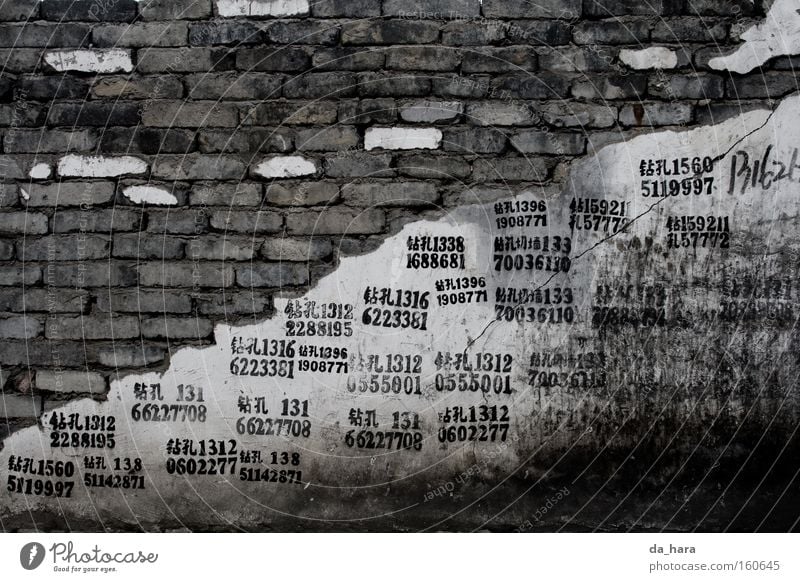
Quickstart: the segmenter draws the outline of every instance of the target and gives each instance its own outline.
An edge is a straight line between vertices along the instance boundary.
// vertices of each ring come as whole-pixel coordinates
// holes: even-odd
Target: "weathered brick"
[[[18,156],[0,156],[0,169],[1,167],[4,180],[23,180],[28,178],[26,168],[29,164]]]
[[[439,32],[439,23],[414,20],[360,20],[343,23],[341,33],[341,41],[343,45],[370,45],[393,44],[418,44],[433,43],[438,40]]]
[[[137,51],[137,59],[136,70],[140,73],[146,74],[153,73],[179,73],[220,71],[233,69],[235,64],[235,55],[226,48],[184,48],[153,48]]]
[[[193,260],[204,259],[210,260],[241,261],[250,260],[255,256],[258,246],[253,237],[245,238],[236,238],[227,235],[225,236],[207,236],[195,238],[188,243],[186,249],[187,257]]]
[[[131,22],[137,17],[137,2],[133,0],[116,0],[112,2],[99,2],[95,0],[48,0],[42,2],[41,11],[42,18],[46,20],[62,21],[125,22]]]
[[[279,232],[283,226],[283,218],[279,213],[268,211],[241,211],[215,210],[210,213],[210,221],[211,227],[217,230],[226,232],[247,233],[254,234]]]
[[[42,412],[42,397],[33,393],[26,395],[5,393],[0,395],[0,419],[8,419],[12,418],[27,419],[33,420],[38,418]]]
[[[189,44],[195,46],[218,45],[235,45],[260,44],[266,42],[266,36],[262,26],[257,23],[245,21],[236,21],[220,22],[216,21],[203,23],[193,24],[189,31]]]
[[[611,71],[615,69],[616,49],[609,47],[593,47],[589,48],[579,47],[561,47],[552,49],[542,49],[539,53],[539,68],[543,71],[566,72],[596,72]]]
[[[92,40],[94,45],[100,47],[171,47],[182,46],[186,44],[188,35],[188,25],[184,22],[172,21],[170,22],[158,22],[136,23],[128,25],[101,25],[92,29]]]
[[[438,96],[443,97],[474,98],[481,98],[486,97],[490,90],[490,82],[491,78],[488,76],[467,76],[454,75],[450,76],[439,76],[433,80],[433,93]]]
[[[18,243],[17,252],[17,258],[21,260],[36,261],[36,260],[75,261],[109,258],[111,245],[109,237],[98,235],[85,235],[81,233],[77,235],[52,235],[37,239],[26,239]]]
[[[337,43],[340,28],[337,24],[323,21],[315,21],[301,20],[295,21],[283,20],[267,24],[265,32],[269,42],[280,44],[296,44],[333,45]]]
[[[245,183],[215,183],[193,184],[189,197],[189,203],[193,206],[260,206],[263,188],[261,184]]]
[[[253,100],[276,99],[281,95],[280,89],[284,78],[280,75],[265,73],[235,73],[205,73],[185,76],[185,80],[188,96],[193,99]]]
[[[70,182],[46,184],[31,183],[20,185],[21,195],[28,207],[48,207],[59,208],[73,206],[106,204],[113,199],[115,187],[113,182]]]
[[[639,104],[624,106],[620,112],[619,120],[622,124],[628,126],[636,126],[649,125],[653,126],[668,125],[674,125],[691,122],[692,116],[692,105],[684,103],[643,103]]]
[[[13,258],[15,254],[14,247],[15,249],[13,241],[4,240],[0,240],[0,260],[8,260]]]
[[[35,385],[38,390],[56,393],[105,394],[107,387],[106,379],[99,373],[87,371],[59,370],[36,370]]]
[[[330,71],[342,70],[355,71],[373,71],[382,68],[385,58],[384,51],[358,48],[338,47],[321,49],[314,52],[312,59],[312,65],[315,70]]]
[[[463,103],[450,101],[448,102],[426,100],[407,103],[400,108],[400,117],[405,121],[415,123],[427,123],[448,122],[456,120],[460,117],[464,109]]]
[[[359,74],[358,83],[359,94],[367,97],[386,96],[417,96],[426,95],[430,92],[431,82],[429,77],[411,74],[388,74],[371,72]]]
[[[423,46],[413,47],[392,47],[387,50],[385,66],[387,69],[410,70],[439,71],[451,71],[457,68],[461,60],[461,54],[459,50],[447,47]]]
[[[368,207],[377,206],[402,206],[406,207],[423,206],[429,206],[436,203],[439,199],[439,194],[435,185],[428,182],[410,182],[375,182],[352,184],[348,184],[342,187],[342,197],[345,204]]]
[[[141,19],[146,21],[161,20],[169,21],[174,20],[194,20],[207,18],[211,16],[211,0],[148,0],[140,3],[139,10]]]
[[[103,312],[154,313],[191,313],[192,303],[191,298],[185,293],[172,292],[161,289],[152,290],[144,289],[127,290],[123,289],[115,289],[111,290],[104,290],[97,293],[97,308]]]
[[[643,98],[647,92],[648,79],[646,75],[630,75],[594,78],[590,81],[579,81],[572,86],[572,96],[581,99],[598,99],[607,100]]]
[[[342,17],[350,17],[363,18],[380,16],[381,12],[381,6],[379,0],[318,0],[311,3],[311,14],[315,17],[323,18]]]
[[[510,23],[497,20],[493,21],[472,21],[458,20],[444,25],[442,29],[442,44],[456,46],[480,46],[496,44],[504,40]]]
[[[247,166],[239,159],[231,156],[215,155],[191,154],[186,156],[172,155],[166,155],[160,156],[154,161],[152,169],[152,177],[159,179],[174,180],[233,180],[240,179],[246,174]]]
[[[29,287],[23,290],[19,289],[0,289],[0,311],[17,312],[81,313],[85,313],[89,308],[90,297],[86,292],[58,289]]]
[[[541,73],[534,75],[506,75],[495,78],[492,82],[492,86],[489,96],[493,98],[548,99],[562,99],[568,96],[571,84],[571,78],[566,76],[552,73]]]
[[[154,287],[198,288],[203,287],[219,288],[232,286],[234,281],[234,271],[232,266],[224,263],[208,262],[198,262],[142,263],[138,265],[140,283],[145,286]]]
[[[797,78],[794,71],[786,72],[767,72],[732,78],[727,81],[726,93],[728,97],[739,99],[762,98],[777,99],[797,90]]]
[[[29,22],[23,24],[0,25],[0,46],[21,48],[28,47],[80,47],[87,46],[91,38],[91,28],[88,24],[70,23],[62,23],[58,25],[50,24],[37,24]]]
[[[134,234],[118,234],[113,237],[112,255],[116,258],[159,259],[181,259],[184,255],[184,240],[177,237],[169,236],[164,232],[161,236],[151,232],[142,232]],[[118,274],[126,280],[132,277],[135,282],[135,273],[128,274],[122,272]],[[206,221],[201,224],[205,227]]]
[[[200,314],[207,315],[222,315],[227,318],[238,314],[251,315],[254,319],[263,320],[264,316],[272,312],[272,296],[260,290],[256,292],[244,291],[238,292],[227,291],[224,295],[218,293],[210,294],[193,294]]]
[[[477,125],[492,126],[525,125],[531,125],[538,121],[537,117],[533,112],[529,105],[521,103],[508,103],[504,102],[488,101],[468,104],[466,113],[466,117],[469,122]]]
[[[42,271],[40,267],[28,264],[26,265],[0,266],[0,285],[5,286],[34,285],[42,280]]]
[[[213,332],[213,324],[208,320],[203,318],[193,317],[144,317],[141,322],[141,328],[142,336],[149,338],[166,338],[171,340],[178,339],[204,339],[210,337]]]
[[[171,75],[160,75],[148,77],[102,77],[97,79],[91,89],[92,97],[99,98],[144,99],[175,99],[183,96],[183,85],[178,77]],[[149,107],[150,103],[144,104],[144,108]]]
[[[651,33],[651,42],[719,42],[725,40],[728,34],[728,24],[723,21],[717,21],[707,18],[692,18],[683,17],[675,19],[658,19]]]
[[[650,79],[648,90],[649,95],[667,99],[720,99],[724,97],[725,91],[725,83],[722,77],[711,75],[695,74],[693,75],[672,75],[668,77],[662,77],[658,76]]]
[[[299,213],[289,213],[286,218],[288,233],[294,235],[320,235],[343,234],[353,235],[378,233],[383,231],[385,224],[385,216],[382,210],[376,209],[356,210],[339,207],[330,207],[320,212],[305,210]]]
[[[250,49],[239,49],[236,53],[236,68],[241,70],[250,71],[302,72],[308,69],[311,61],[308,50],[304,48],[289,46],[280,48],[269,47]]]
[[[75,317],[62,315],[47,317],[45,332],[47,338],[70,339],[83,339],[87,340],[102,339],[123,339],[138,338],[140,335],[139,318],[134,316],[115,316],[109,313]]]
[[[137,342],[128,346],[121,342],[114,342],[113,346],[99,348],[96,353],[96,360],[102,365],[108,367],[117,369],[122,368],[141,368],[153,364],[157,364],[161,362],[165,359],[167,353],[166,349],[159,347],[150,345],[146,345],[142,342]]]
[[[10,48],[12,49],[0,49],[0,60],[3,64],[3,72],[7,74],[25,73],[29,73],[37,68],[44,53],[39,49]]]
[[[570,102],[557,102],[539,105],[537,109],[543,120],[550,125],[557,127],[606,128],[615,124],[618,117],[618,109],[609,104],[597,105]]]
[[[351,96],[356,92],[356,76],[350,73],[334,72],[324,72],[322,73],[309,73],[294,77],[285,83],[283,87],[283,95],[288,98],[331,98]]]
[[[169,209],[164,210],[156,209],[151,209],[147,211],[147,232],[151,233],[166,234],[183,234],[187,235],[207,233],[208,219],[204,213],[196,213],[180,212]]]
[[[112,126],[134,126],[140,122],[139,113],[139,107],[136,103],[126,102],[103,103],[97,102],[82,102],[78,103],[58,102],[51,105],[47,119],[47,124],[54,126],[97,126],[101,127]]]
[[[87,79],[61,75],[55,76],[26,75],[18,79],[16,92],[20,99],[45,101],[49,102],[58,99],[84,99],[89,91],[90,84]]]
[[[306,261],[318,261],[330,257],[332,253],[332,245],[329,239],[316,237],[308,239],[303,239],[283,237],[279,238],[268,238],[264,240],[260,250],[260,255],[269,260],[297,262]]]
[[[102,209],[89,212],[82,210],[60,210],[53,215],[52,233],[91,232],[114,232],[139,231],[142,217],[140,212],[131,210],[113,209]]]
[[[36,20],[39,14],[39,9],[41,4],[40,0],[6,0],[0,4],[0,21],[27,21]]]
[[[515,46],[499,48],[483,48],[465,52],[462,67],[463,73],[500,72],[515,72],[536,71],[538,64],[537,52],[533,48],[526,46]]]
[[[194,149],[193,145],[195,135],[193,131],[177,129],[158,129],[139,126],[134,128],[108,128],[103,131],[100,137],[99,151],[109,153],[140,152],[144,154],[162,155],[169,153],[188,153]]]
[[[329,127],[309,129],[298,131],[295,141],[298,151],[338,151],[356,148],[359,143],[359,135],[357,131],[351,127],[333,126],[327,126]]]
[[[511,44],[518,44],[541,45],[550,47],[569,44],[571,39],[571,26],[561,20],[517,20],[504,24],[505,36]]]
[[[615,16],[636,15],[651,16],[668,15],[680,13],[683,6],[684,0],[654,0],[647,3],[643,3],[638,0],[583,0],[583,9],[585,15],[593,17],[607,18]]]
[[[383,0],[383,15],[392,16],[439,19],[458,19],[475,18],[480,16],[481,8],[480,0]]]
[[[230,129],[223,129],[203,130],[199,132],[197,143],[202,153],[231,153],[242,152],[250,154],[261,152],[285,152],[293,150],[294,137],[291,131],[286,128],[244,128],[240,127]]]
[[[539,130],[529,130],[515,133],[510,139],[511,145],[518,151],[522,153],[566,155],[578,155],[584,153],[586,146],[586,139],[583,134],[546,132]]]
[[[691,14],[705,15],[726,16],[734,14],[740,17],[743,16],[756,15],[764,3],[756,0],[731,0],[722,5],[714,0],[686,0],[686,5],[682,8],[687,12]],[[665,4],[668,0],[664,0]],[[671,1],[675,4],[675,0]]]
[[[30,339],[41,335],[43,329],[43,325],[41,320],[32,316],[12,316],[8,317],[0,317],[0,338],[9,339]]]
[[[2,212],[0,215],[0,233],[9,234],[24,234],[29,236],[33,235],[44,234],[48,233],[48,218],[46,214],[31,212]]]
[[[472,178],[479,183],[484,182],[537,182],[546,181],[552,164],[548,164],[545,160],[531,156],[519,157],[507,157],[495,159],[480,158],[474,161]]]
[[[415,178],[445,180],[466,178],[471,173],[471,165],[466,161],[457,157],[429,155],[413,155],[403,157],[397,161],[396,165],[401,175]]]
[[[238,110],[235,105],[220,103],[216,101],[157,101],[151,103],[142,116],[142,121],[145,126],[158,127],[234,127],[238,125]]]
[[[582,22],[574,27],[573,36],[575,43],[580,45],[625,44],[644,44],[648,42],[650,37],[650,23],[646,21],[628,21],[609,20],[605,21],[594,21]]]
[[[21,153],[25,152],[38,153],[52,153],[83,152],[93,149],[97,142],[97,133],[92,130],[76,130],[72,131],[56,129],[50,130],[43,128],[39,129],[19,129],[11,130],[6,134],[3,143],[6,153]]]
[[[271,205],[282,206],[311,206],[331,204],[339,200],[339,188],[336,184],[316,181],[318,182],[302,182],[294,184],[284,183],[275,183],[267,185],[266,196],[266,202]]]
[[[313,102],[275,102],[259,105],[255,108],[252,116],[257,124],[264,125],[327,125],[335,122],[337,117],[337,106],[335,101],[317,101]]]
[[[505,149],[507,138],[502,132],[496,130],[485,128],[449,128],[444,130],[442,146],[445,151],[453,151],[470,154],[479,153],[497,153],[501,152]]]
[[[258,264],[236,267],[236,282],[239,287],[268,287],[279,288],[303,285],[308,284],[308,268],[301,263],[280,262],[276,263]]]
[[[570,20],[579,17],[582,11],[582,0],[537,0],[533,2],[526,0],[484,0],[482,8],[483,15],[490,18],[557,18]]]
[[[395,100],[390,98],[383,99],[374,99],[346,100],[340,101],[338,115],[339,123],[346,124],[370,124],[375,123],[386,124],[390,124],[395,122],[397,118],[397,108]]]

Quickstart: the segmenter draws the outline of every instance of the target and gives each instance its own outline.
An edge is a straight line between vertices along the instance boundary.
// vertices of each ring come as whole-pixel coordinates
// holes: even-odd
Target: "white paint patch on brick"
[[[29,173],[29,177],[33,179],[39,179],[43,180],[48,178],[51,176],[52,170],[50,165],[46,163],[36,163],[31,169]]]
[[[276,156],[264,160],[255,167],[254,172],[258,175],[267,178],[287,178],[311,175],[317,173],[317,167],[313,161],[301,156]]]
[[[146,172],[148,168],[147,163],[132,156],[108,157],[98,156],[67,155],[60,159],[58,165],[58,175],[65,177],[111,177],[142,174]]]
[[[636,70],[657,69],[670,69],[675,67],[679,61],[676,52],[670,49],[663,47],[651,47],[640,50],[636,50],[624,49],[620,51],[619,56],[620,60],[629,67]]]
[[[175,195],[165,189],[152,186],[131,186],[123,189],[123,195],[134,203],[139,204],[161,205],[163,206],[176,205],[178,201]]]
[[[30,199],[30,195],[26,189],[22,188],[20,188],[20,194],[23,200],[27,201]]]
[[[736,73],[745,74],[762,65],[774,57],[795,55],[800,54],[800,4],[795,0],[776,0],[766,17],[765,21],[747,30],[739,37],[746,42],[732,54],[722,57],[711,59],[709,65],[712,69],[732,71]]]
[[[436,149],[440,147],[442,139],[442,133],[439,129],[431,128],[368,128],[365,134],[365,149],[370,150],[378,148],[389,150],[430,149]]]
[[[217,0],[216,4],[219,16],[226,17],[249,16],[273,16],[277,17],[309,14],[309,4],[308,0]]]
[[[134,69],[130,51],[118,49],[74,49],[70,50],[57,50],[45,52],[44,61],[56,70],[62,72],[70,71],[104,73],[130,72]]]

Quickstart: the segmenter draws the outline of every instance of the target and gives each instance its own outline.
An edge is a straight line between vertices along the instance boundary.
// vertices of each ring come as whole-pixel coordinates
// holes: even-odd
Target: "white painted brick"
[[[311,175],[317,173],[317,167],[313,161],[301,156],[275,156],[264,160],[254,169],[254,173],[265,178],[287,178]]]
[[[131,174],[141,174],[146,172],[148,168],[147,163],[132,156],[109,157],[97,156],[67,155],[60,159],[58,165],[58,175],[66,177],[113,177]]]
[[[216,4],[219,16],[226,17],[249,16],[274,16],[276,17],[309,14],[309,0],[217,0]]]
[[[165,189],[152,186],[131,186],[123,189],[123,195],[131,201],[137,204],[163,205],[162,206],[176,205],[178,201],[175,195]]]
[[[434,128],[368,128],[365,134],[365,149],[370,150],[378,148],[389,150],[428,149],[436,149],[440,147],[442,139],[442,132]]]
[[[651,47],[640,50],[635,50],[625,49],[621,50],[619,55],[620,61],[629,67],[636,70],[657,69],[670,69],[675,67],[679,61],[676,52],[664,47]]]
[[[65,371],[41,370],[36,373],[36,380],[35,384],[37,389],[51,392],[66,393],[80,393],[101,394],[105,393],[106,387],[105,379],[100,374],[91,372],[81,371]]]
[[[44,61],[58,71],[64,72],[69,71],[104,73],[131,72],[133,68],[130,51],[119,49],[74,49],[70,50],[57,50],[45,52]]]
[[[47,179],[51,176],[52,170],[51,165],[44,163],[36,163],[31,169],[29,173],[29,177],[33,179],[42,180]]]

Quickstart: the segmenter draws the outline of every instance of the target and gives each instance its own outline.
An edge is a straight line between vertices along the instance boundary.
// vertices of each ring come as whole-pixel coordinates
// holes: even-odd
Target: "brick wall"
[[[563,179],[569,162],[603,145],[652,128],[706,125],[796,91],[795,60],[778,57],[757,74],[733,75],[710,70],[708,60],[733,49],[741,32],[764,16],[766,2],[747,0],[482,0],[252,0],[4,0],[0,5],[0,341],[0,378],[4,392],[2,416],[14,418],[2,431],[31,422],[42,407],[82,392],[102,395],[113,374],[166,367],[170,352],[182,345],[210,343],[214,323],[261,320],[271,315],[271,297],[282,288],[305,289],[344,255],[364,252],[409,221],[441,214],[458,205],[491,201],[535,185],[551,186]],[[641,49],[662,46],[657,69]]]

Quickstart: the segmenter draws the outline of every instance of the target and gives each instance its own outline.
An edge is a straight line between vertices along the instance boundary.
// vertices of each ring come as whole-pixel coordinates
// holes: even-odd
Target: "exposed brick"
[[[581,99],[598,99],[607,100],[643,98],[647,92],[648,79],[647,75],[626,75],[598,78],[594,78],[590,81],[580,81],[572,86],[572,96]]]
[[[69,210],[62,210],[53,215],[52,232],[57,234],[61,233],[82,232],[96,232],[101,233],[115,231],[122,232],[139,230],[141,219],[141,212],[118,209],[103,209],[90,212]]]
[[[427,182],[370,182],[368,183],[348,184],[342,187],[343,202],[350,205],[367,207],[378,206],[403,206],[407,207],[422,206],[429,206],[436,203],[440,197],[434,184]]]
[[[358,80],[359,94],[367,97],[382,96],[416,96],[425,95],[430,92],[431,82],[429,77],[408,73],[404,74],[360,73]]]
[[[296,235],[323,235],[340,234],[353,235],[378,233],[383,231],[385,224],[385,216],[383,211],[377,209],[355,210],[339,207],[331,207],[321,211],[305,211],[298,213],[291,213],[287,215],[286,221],[289,234]]]
[[[234,105],[221,103],[214,101],[159,101],[151,103],[142,116],[142,121],[145,126],[158,127],[234,127],[238,125],[238,109]]]
[[[98,127],[115,126],[134,126],[140,122],[139,113],[139,107],[136,103],[126,102],[103,103],[95,102],[83,102],[77,103],[61,102],[51,105],[47,119],[47,124],[53,126],[94,126]]]
[[[646,21],[627,21],[609,20],[607,21],[595,21],[583,22],[575,26],[573,33],[573,37],[576,44],[583,45],[624,44],[643,44],[649,41],[650,35],[650,23]]]
[[[285,128],[255,130],[241,127],[226,129],[200,130],[198,137],[199,150],[203,153],[232,153],[241,152],[250,154],[258,152],[285,152],[293,149],[293,135]]]
[[[345,45],[415,44],[435,43],[439,36],[439,23],[414,20],[358,20],[342,24],[341,42]]]
[[[615,69],[616,49],[609,47],[593,47],[589,48],[579,47],[561,47],[553,49],[542,49],[539,54],[539,68],[543,71],[566,72],[596,72],[611,71]]]
[[[60,21],[121,22],[131,22],[137,17],[137,2],[133,0],[116,0],[112,2],[99,2],[95,0],[47,0],[42,2],[41,11],[42,18],[46,20]]]
[[[335,44],[339,38],[339,27],[337,23],[333,23],[322,21],[311,21],[305,20],[291,21],[286,20],[267,24],[265,31],[266,36],[269,42],[280,44],[298,44],[331,45]]]
[[[0,4],[0,21],[27,21],[36,20],[39,14],[39,9],[41,4],[40,0],[6,0]]]
[[[372,99],[350,100],[341,101],[339,106],[338,119],[341,124],[370,124],[374,123],[387,124],[394,123],[397,118],[397,107],[394,99],[386,98],[384,99]]]
[[[134,316],[115,316],[111,314],[98,314],[86,316],[52,316],[47,318],[45,330],[45,336],[49,338],[68,339],[83,339],[87,340],[100,339],[125,339],[138,338],[140,335],[139,318]]]
[[[679,14],[683,6],[684,0],[655,0],[645,3],[635,0],[583,0],[584,15],[592,17],[608,18],[615,16],[635,15],[652,16]]]
[[[387,51],[385,66],[388,69],[436,71],[451,71],[457,67],[461,61],[461,53],[457,49],[429,46],[423,47],[417,46],[415,47],[392,47]]]
[[[184,257],[184,239],[170,236],[165,233],[158,235],[151,232],[141,232],[134,234],[118,234],[113,237],[113,256],[117,258],[158,259],[179,259]],[[126,279],[131,278],[123,272],[118,274]],[[135,273],[131,273],[132,277],[135,282]],[[201,224],[205,227],[206,221]]]
[[[466,117],[469,122],[478,125],[494,126],[523,125],[531,125],[538,120],[531,109],[527,104],[519,103],[512,103],[489,101],[470,104],[467,106]]]
[[[351,17],[362,18],[380,16],[381,12],[380,2],[373,0],[318,0],[311,2],[311,14],[315,17],[325,18],[340,17]]]
[[[202,234],[208,231],[208,218],[204,214],[179,212],[169,209],[163,210],[151,209],[147,211],[147,230],[149,233],[168,234],[182,234],[187,235]]]
[[[692,116],[692,105],[684,103],[643,103],[641,104],[629,105],[623,108],[620,112],[620,123],[627,126],[635,126],[650,125],[654,126],[669,125],[674,125],[691,122]]]
[[[188,26],[185,22],[173,21],[171,22],[158,22],[138,23],[127,25],[101,25],[92,29],[92,41],[95,46],[102,47],[170,47],[186,45],[188,34]]]
[[[339,186],[328,182],[301,182],[294,184],[283,183],[268,184],[266,191],[266,202],[271,205],[282,206],[311,206],[332,204],[338,200],[339,194]]]
[[[725,96],[725,84],[722,77],[711,75],[695,74],[697,75],[674,75],[667,77],[659,77],[651,78],[648,89],[649,95],[667,99],[719,99]]]
[[[206,18],[211,16],[211,0],[147,0],[140,3],[139,10],[141,19],[146,21],[159,20],[171,21],[172,20],[193,20]]]
[[[159,156],[153,163],[152,174],[154,178],[170,180],[232,180],[241,179],[245,174],[247,167],[240,159],[231,156],[191,154],[186,156],[170,155]]]
[[[550,47],[569,44],[571,39],[571,27],[567,23],[557,20],[518,20],[504,23],[505,36],[511,44],[518,44],[541,45]]]
[[[98,148],[100,152],[115,153],[140,152],[144,154],[156,154],[161,155],[171,153],[187,153],[193,151],[195,135],[193,131],[177,129],[158,129],[139,126],[134,128],[107,128],[101,134]]]
[[[400,110],[400,117],[405,121],[415,123],[433,123],[457,120],[463,112],[464,108],[462,102],[446,102],[425,100],[406,103]]]
[[[551,165],[541,159],[532,156],[518,157],[507,156],[497,159],[480,158],[474,161],[472,178],[479,183],[484,182],[539,182],[547,180]]]
[[[482,21],[476,22],[470,21],[458,20],[444,25],[442,29],[442,43],[446,45],[461,46],[481,46],[500,43],[506,38],[507,28],[511,26],[510,23],[499,21]]]
[[[618,117],[618,109],[609,104],[601,105],[586,104],[571,102],[555,102],[538,106],[538,112],[546,123],[556,127],[605,128],[615,124]]]
[[[175,99],[183,96],[183,85],[179,78],[173,75],[160,75],[147,77],[102,77],[97,79],[91,90],[91,95],[96,98],[147,99]],[[144,110],[151,105],[149,101],[143,106]]]
[[[28,22],[24,24],[13,24],[0,26],[0,46],[21,48],[28,47],[83,47],[89,44],[91,37],[91,28],[89,24],[69,23],[62,23],[58,25],[50,24],[36,24]]]
[[[660,19],[655,25],[651,33],[651,42],[660,42],[681,43],[688,42],[719,42],[725,40],[728,34],[728,24],[723,21],[714,21],[708,18],[689,18],[684,17],[675,19]]]
[[[53,370],[36,370],[35,385],[38,390],[56,393],[105,394],[107,387],[106,380],[101,374],[89,371]]]
[[[529,130],[515,133],[510,139],[511,145],[518,151],[522,153],[566,155],[578,155],[584,153],[586,146],[586,139],[584,135],[575,133],[563,133],[547,132],[539,130]]]
[[[491,48],[483,48],[465,52],[462,67],[463,73],[500,72],[517,72],[536,71],[538,64],[537,52],[532,48],[525,46],[513,46],[515,47]]]
[[[257,106],[252,115],[256,123],[263,125],[324,125],[334,123],[337,117],[337,106],[335,101],[317,101],[315,102],[274,102]]]
[[[85,313],[89,306],[90,296],[84,292],[61,289],[56,290],[49,288],[28,287],[24,291],[20,289],[0,289],[0,311],[17,312],[81,313]]]
[[[483,0],[482,12],[484,16],[492,18],[550,18],[573,19],[579,17],[582,11],[582,0],[537,0],[533,2],[526,0]]]
[[[0,338],[9,339],[28,339],[40,336],[44,328],[41,320],[32,316],[12,316],[10,317],[0,317]]]
[[[479,153],[497,153],[501,152],[505,149],[507,139],[504,133],[493,129],[471,128],[444,129],[442,147],[446,151],[453,151],[470,154]]]
[[[265,239],[260,250],[260,255],[269,260],[297,262],[306,261],[318,261],[330,257],[332,253],[332,245],[330,240],[316,237],[308,239],[303,239],[282,237]]]
[[[333,126],[322,128],[318,128],[302,130],[298,132],[295,140],[298,151],[338,151],[345,150],[357,147],[359,143],[359,135],[357,131],[351,127]]]
[[[572,80],[566,76],[548,73],[539,74],[522,76],[518,75],[507,75],[495,78],[492,82],[490,97],[497,98],[542,99],[560,99],[568,96]]]
[[[352,73],[332,72],[324,72],[322,73],[310,73],[294,77],[285,83],[283,90],[283,95],[288,98],[331,98],[351,96],[356,92],[356,78]]]
[[[383,0],[383,15],[388,16],[394,16],[439,19],[462,19],[479,17],[481,10],[480,0]]]
[[[326,71],[331,70],[370,71],[382,68],[385,58],[384,50],[377,50],[366,48],[338,48],[321,49],[314,52],[312,59],[313,69]]]
[[[10,73],[29,73],[36,69],[43,55],[42,51],[38,49],[11,48],[13,49],[0,49],[0,60],[3,64],[3,72],[7,74]]]
[[[115,187],[114,182],[74,182],[70,181],[47,184],[32,183],[21,185],[20,190],[26,194],[21,194],[24,199],[27,195],[25,202],[28,207],[50,207],[57,208],[85,205],[95,205],[108,203],[113,199]]]
[[[278,232],[282,229],[283,223],[283,218],[279,213],[268,211],[239,211],[217,210],[210,213],[210,223],[211,227],[217,230],[226,232],[245,233],[255,234],[262,233],[273,233]]]
[[[239,49],[236,53],[236,65],[237,69],[248,71],[264,71],[301,72],[307,70],[311,62],[309,52],[304,48],[288,46],[290,47],[270,47],[251,49]]]
[[[200,288],[204,287],[217,288],[232,286],[234,281],[234,271],[231,265],[213,262],[174,262],[168,263],[157,262],[153,263],[143,263],[138,266],[140,283],[145,286],[154,287]]]
[[[189,197],[189,205],[198,206],[204,205],[211,206],[260,206],[263,188],[261,184],[243,183],[232,184],[228,183],[209,183],[207,184],[193,184]]]
[[[443,97],[474,98],[483,98],[490,92],[490,76],[461,76],[455,75],[453,76],[442,76],[438,77],[433,80],[433,93],[438,96]]]
[[[430,155],[410,155],[402,158],[397,161],[396,165],[401,175],[415,178],[445,180],[466,178],[471,173],[471,166],[469,162],[457,157]]]
[[[728,79],[726,92],[729,97],[737,99],[764,98],[775,99],[797,91],[797,78],[794,71],[789,72],[772,72],[760,73]]]
[[[52,235],[37,239],[26,239],[18,243],[17,252],[17,258],[21,260],[36,261],[36,260],[77,261],[108,258],[111,245],[109,237],[98,235],[85,235],[81,233],[77,235]]]
[[[146,74],[157,73],[169,73],[204,72],[227,70],[234,69],[235,55],[225,48],[214,49],[210,48],[184,48],[153,48],[137,51],[137,59],[136,70],[140,73]]]
[[[103,312],[156,313],[190,313],[192,306],[191,298],[186,294],[168,291],[161,289],[154,290],[140,289],[128,290],[120,289],[106,290],[97,292],[97,308]]]
[[[199,313],[206,315],[222,315],[228,318],[232,315],[240,314],[251,315],[254,319],[261,320],[272,311],[272,297],[267,293],[260,290],[254,292],[243,291],[239,292],[228,291],[223,295],[218,293],[210,294],[194,294]]]
[[[329,157],[325,159],[325,174],[330,177],[337,178],[372,177],[390,177],[394,176],[395,172],[391,167],[391,155],[385,154],[354,153],[343,156],[339,156]]]
[[[238,266],[236,270],[236,282],[239,287],[269,287],[276,288],[291,287],[308,284],[308,268],[302,264],[286,262],[278,262],[280,263],[259,264],[243,266]]]
[[[56,99],[84,99],[89,91],[90,82],[86,79],[60,75],[56,76],[48,76],[26,75],[17,80],[17,93],[29,100],[50,101]]]
[[[171,340],[178,339],[202,339],[207,338],[213,334],[213,324],[208,320],[203,318],[191,317],[182,318],[180,317],[147,317],[142,319],[141,326],[142,336],[149,338],[167,338]]]
[[[24,234],[29,236],[33,235],[44,234],[48,233],[48,218],[46,214],[31,212],[2,212],[0,215],[0,233],[7,234]]]
[[[93,149],[97,142],[97,134],[92,130],[77,130],[73,131],[56,129],[50,130],[44,128],[27,130],[20,129],[11,130],[6,134],[3,142],[5,152],[10,153],[20,153],[24,152],[41,153],[53,153],[84,152]]]
[[[233,261],[243,261],[252,259],[258,250],[258,246],[253,237],[245,238],[235,238],[226,234],[226,236],[206,236],[196,238],[188,242],[186,250],[187,256],[193,260],[199,259]]]
[[[0,285],[5,286],[34,285],[42,280],[42,272],[40,267],[28,264],[26,265],[18,265],[8,266],[0,265]]]
[[[237,21],[215,22],[193,24],[189,31],[189,44],[195,46],[220,45],[235,45],[262,44],[267,40],[262,26],[255,22]]]
[[[42,400],[40,396],[32,393],[28,395],[14,394],[0,394],[0,419],[9,419],[14,418],[35,420],[40,416],[42,411]]]
[[[131,345],[126,345],[120,342],[116,342],[111,346],[98,349],[96,359],[101,365],[117,369],[122,368],[138,368],[145,367],[152,364],[158,364],[164,360],[167,352],[164,348],[145,344],[141,341]]]

